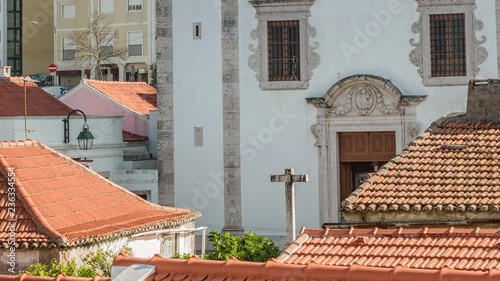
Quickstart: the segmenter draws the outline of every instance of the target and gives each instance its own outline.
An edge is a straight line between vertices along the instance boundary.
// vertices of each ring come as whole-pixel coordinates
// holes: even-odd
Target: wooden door
[[[340,197],[341,201],[345,200],[352,192],[356,187],[353,182],[353,169],[360,163],[376,163],[383,162],[385,163],[396,156],[395,137],[395,132],[352,132],[348,133],[339,133],[339,168],[340,190]]]
[[[395,132],[356,132],[352,133],[339,133],[339,154],[340,162],[363,162],[384,161],[388,161],[396,156],[395,137]]]

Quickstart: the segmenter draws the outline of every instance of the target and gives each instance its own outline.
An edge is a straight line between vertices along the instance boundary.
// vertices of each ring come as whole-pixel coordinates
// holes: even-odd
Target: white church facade
[[[234,231],[251,230],[260,234],[278,237],[285,237],[285,186],[270,182],[270,175],[280,173],[286,168],[294,168],[296,173],[309,175],[309,182],[296,184],[296,212],[297,226],[320,227],[322,223],[338,223],[340,204],[367,176],[400,152],[435,120],[446,114],[465,111],[469,79],[498,77],[499,73],[500,0],[252,0],[158,0],[157,5],[157,53],[159,125],[159,202],[198,211],[204,215],[196,222],[213,229]]]

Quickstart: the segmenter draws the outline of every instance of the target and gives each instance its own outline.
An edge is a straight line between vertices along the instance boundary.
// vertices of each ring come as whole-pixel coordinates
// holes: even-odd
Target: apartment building
[[[74,38],[75,32],[89,29],[89,24],[97,18],[100,18],[99,25],[108,27],[109,37],[105,39],[106,43],[99,45],[100,51],[105,48],[111,52],[118,49],[126,49],[124,57],[112,57],[100,63],[101,72],[103,80],[123,81],[142,81],[147,82],[151,81],[150,68],[155,62],[155,0],[96,0],[82,1],[72,0],[64,1],[54,0],[55,15],[54,24],[56,31],[56,57],[55,61],[58,67],[56,74],[59,84],[69,88],[78,84],[82,78],[95,78],[92,69],[95,63],[92,59],[85,61],[85,51],[80,51],[78,43]]]
[[[0,0],[0,65],[7,65],[12,67],[12,75],[15,76],[27,75],[35,73],[48,73],[48,65],[54,62],[54,37],[55,29],[53,25],[53,0],[22,1],[16,0]]]
[[[4,0],[0,0],[0,66],[3,66],[6,62],[6,57],[7,45],[6,34],[5,30],[7,22],[6,11],[6,1]]]

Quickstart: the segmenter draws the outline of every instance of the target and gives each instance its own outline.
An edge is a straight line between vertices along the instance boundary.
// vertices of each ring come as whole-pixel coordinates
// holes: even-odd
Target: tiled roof
[[[58,276],[54,277],[47,277],[31,276],[25,273],[21,275],[0,275],[0,280],[5,281],[111,281],[111,277],[101,277],[97,276],[94,278],[86,278],[72,277],[68,277],[63,274],[59,274]]]
[[[130,110],[142,115],[149,115],[150,110],[157,110],[157,90],[143,82],[130,82],[108,81],[88,80],[84,80],[85,83],[119,104],[130,109]]]
[[[174,226],[189,222],[198,217],[199,213],[192,213],[186,209],[163,207],[146,201],[95,173],[69,158],[36,141],[28,141],[21,142],[0,142],[0,204],[0,216],[1,220],[0,245],[7,247],[9,233],[6,219],[10,218],[7,204],[8,182],[15,178],[16,207],[16,241],[19,247],[38,247],[71,246],[96,242],[115,237],[126,236],[135,233]],[[14,176],[9,175],[9,167],[15,167]]]
[[[306,265],[296,265],[280,263],[275,260],[271,260],[265,263],[239,261],[233,258],[226,261],[215,261],[203,260],[193,257],[188,260],[172,259],[166,259],[159,256],[155,256],[149,260],[130,257],[120,255],[115,259],[113,266],[121,266],[126,267],[139,264],[155,265],[155,272],[144,280],[150,281],[155,280],[214,280],[225,281],[238,280],[242,281],[261,280],[301,281],[354,280],[388,281],[392,280],[447,281],[500,281],[500,269],[493,269],[488,272],[473,272],[454,270],[447,267],[440,270],[432,270],[414,269],[398,266],[390,268],[368,267],[353,263],[347,266],[330,266],[313,263]]]
[[[33,82],[26,82],[27,112],[27,116],[67,116],[72,109],[39,87]],[[24,101],[24,83],[22,77],[14,77],[8,78],[2,77],[0,80],[0,116],[4,117],[23,116],[25,115]]]
[[[122,137],[124,142],[142,141],[148,141],[148,137],[147,136],[143,136],[126,131],[122,131]]]
[[[421,136],[416,139],[405,151],[385,165],[347,198],[342,204],[343,209],[348,212],[365,211],[439,211],[500,212],[500,123],[474,122],[466,121],[463,116],[446,117],[436,122]]]
[[[456,229],[452,228],[446,229],[376,229],[351,229],[302,229],[300,237],[282,253],[278,260],[286,264],[295,264],[306,265],[312,262],[325,265],[336,266],[348,266],[355,263],[363,266],[393,268],[399,266],[416,269],[439,270],[447,267],[458,270],[477,271],[487,272],[492,269],[500,270],[500,229]]]

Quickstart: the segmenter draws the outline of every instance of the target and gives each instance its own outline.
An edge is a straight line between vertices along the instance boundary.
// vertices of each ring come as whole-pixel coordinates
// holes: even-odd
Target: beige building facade
[[[77,55],[76,50],[80,48],[72,37],[76,32],[87,29],[92,20],[99,17],[101,26],[107,26],[109,31],[114,32],[114,36],[110,36],[102,46],[109,47],[116,51],[122,49],[126,50],[124,57],[113,57],[100,64],[102,70],[103,80],[118,81],[142,81],[151,82],[150,68],[155,62],[155,1],[149,0],[128,0],[124,1],[112,0],[93,0],[85,1],[70,0],[62,2],[54,0],[54,25],[56,29],[56,50],[57,78],[60,85],[68,87],[76,86],[82,78],[95,78],[92,71],[93,60],[81,61],[86,54],[80,51]]]
[[[44,73],[49,75],[48,66],[54,62],[54,42],[55,30],[53,24],[54,16],[53,15],[54,8],[52,0],[38,0],[36,1],[22,1],[22,71],[23,75],[29,75],[37,73]]]

